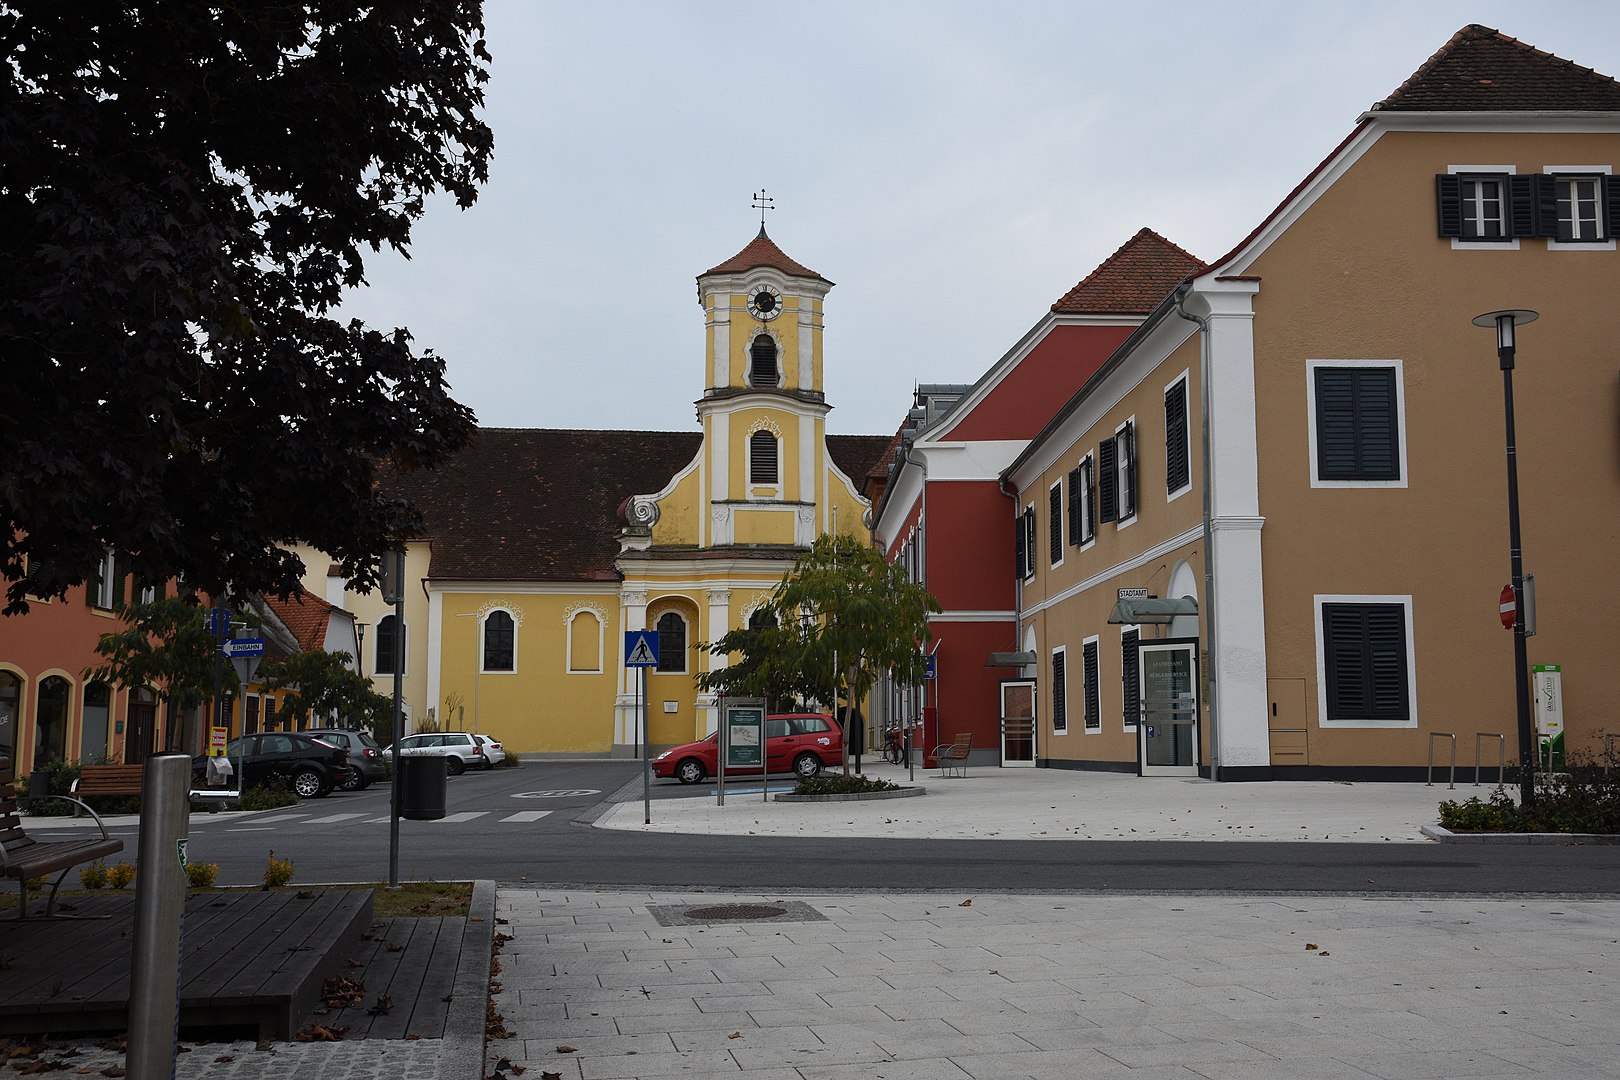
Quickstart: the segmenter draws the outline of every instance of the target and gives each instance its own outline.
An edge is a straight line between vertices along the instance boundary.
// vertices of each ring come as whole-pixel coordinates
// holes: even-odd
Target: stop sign
[[[1512,629],[1516,623],[1517,609],[1516,596],[1512,584],[1503,587],[1499,597],[1499,607],[1502,624],[1507,629]]]

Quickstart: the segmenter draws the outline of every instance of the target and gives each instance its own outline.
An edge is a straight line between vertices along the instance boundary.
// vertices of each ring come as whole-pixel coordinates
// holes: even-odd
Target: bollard
[[[126,1071],[130,1080],[169,1080],[175,1073],[182,921],[187,879],[184,867],[188,833],[191,757],[173,752],[149,756],[144,764],[142,807],[137,861],[136,908],[132,958]]]

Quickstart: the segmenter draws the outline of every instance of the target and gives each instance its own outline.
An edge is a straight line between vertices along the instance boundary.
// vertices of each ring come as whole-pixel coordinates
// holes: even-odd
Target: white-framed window
[[[488,612],[480,621],[481,639],[480,645],[481,673],[515,673],[517,624],[511,612],[498,608]]]
[[[1117,527],[1124,527],[1134,520],[1137,510],[1137,455],[1135,422],[1133,417],[1124,422],[1116,431],[1115,437],[1117,465],[1118,505]]]
[[[1516,178],[1514,165],[1451,165],[1446,172],[1436,178],[1440,236],[1451,238],[1453,249],[1496,250],[1519,250],[1519,236],[1535,235],[1534,193],[1528,177]]]
[[[392,675],[394,671],[394,652],[397,631],[400,648],[399,653],[401,659],[400,674],[408,674],[407,662],[408,654],[408,625],[398,623],[395,614],[389,613],[378,620],[375,628],[374,643],[373,673],[377,675]]]
[[[1364,728],[1414,728],[1418,727],[1412,597],[1408,595],[1318,595],[1314,596],[1317,674],[1318,720],[1321,727]]]
[[[1054,735],[1063,735],[1068,733],[1067,708],[1066,657],[1066,646],[1059,646],[1052,649],[1051,666],[1051,674],[1052,730]]]
[[[778,388],[781,384],[781,370],[779,360],[779,349],[772,335],[762,331],[755,336],[750,343],[748,377],[749,385],[756,388]]]
[[[141,604],[152,604],[161,596],[160,586],[155,584],[142,584],[137,591],[137,602]]]
[[[1189,372],[1183,371],[1164,389],[1167,503],[1191,491],[1189,403],[1188,396]]]
[[[87,593],[91,606],[102,609],[111,609],[116,606],[121,583],[118,571],[117,559],[113,550],[109,548],[105,550],[97,567],[95,579],[88,584]]]
[[[655,670],[659,673],[687,673],[687,622],[679,612],[667,611],[657,618],[655,629],[659,636],[658,663]]]
[[[1093,453],[1088,452],[1081,459],[1078,465],[1069,474],[1070,493],[1069,498],[1069,543],[1084,548],[1094,542],[1096,533],[1097,509],[1095,474],[1095,459]]]
[[[569,674],[600,674],[602,670],[602,657],[604,650],[604,628],[602,620],[594,610],[585,609],[573,613],[567,621],[567,646],[566,669]]]
[[[1054,569],[1062,564],[1064,552],[1063,530],[1064,503],[1061,478],[1048,489],[1048,534],[1049,566]]]
[[[1612,178],[1612,167],[1608,165],[1551,165],[1543,167],[1543,182],[1551,184],[1555,221],[1541,230],[1549,239],[1549,250],[1615,250],[1616,227],[1612,217],[1620,195]]]
[[[750,487],[778,487],[780,483],[780,441],[774,433],[764,428],[750,434],[748,442],[748,475]]]
[[[1099,685],[1099,657],[1100,639],[1096,634],[1083,639],[1082,645],[1083,667],[1083,721],[1085,734],[1098,734],[1102,731]]]
[[[1400,359],[1306,360],[1307,417],[1310,481],[1312,488],[1404,488],[1408,486],[1404,410],[1404,367]]]

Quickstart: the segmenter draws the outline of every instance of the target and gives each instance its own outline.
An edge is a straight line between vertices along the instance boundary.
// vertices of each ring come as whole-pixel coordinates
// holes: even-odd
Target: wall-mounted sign
[[[1150,593],[1148,589],[1144,588],[1121,588],[1117,590],[1117,600],[1146,599],[1150,598]]]

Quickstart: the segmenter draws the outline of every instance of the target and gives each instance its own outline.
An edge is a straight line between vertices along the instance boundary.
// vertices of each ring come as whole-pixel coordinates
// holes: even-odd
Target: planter
[[[904,787],[892,790],[839,794],[812,795],[780,794],[774,796],[774,801],[794,803],[873,801],[916,797],[926,794],[926,789],[922,787]]]
[[[1620,834],[1558,833],[1470,832],[1454,832],[1438,825],[1423,825],[1420,830],[1424,836],[1441,843],[1456,844],[1583,845],[1611,845],[1620,844]]]

